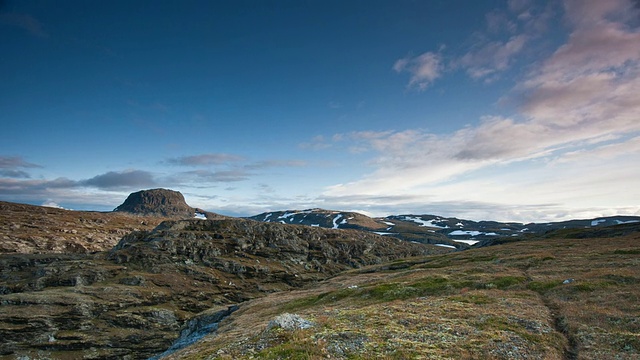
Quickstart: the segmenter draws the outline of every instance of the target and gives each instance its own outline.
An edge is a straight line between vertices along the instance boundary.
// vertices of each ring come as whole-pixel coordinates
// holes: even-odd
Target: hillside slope
[[[307,289],[273,294],[244,303],[239,310],[221,322],[218,331],[196,343],[171,355],[166,359],[194,359],[305,358],[368,359],[373,358],[420,359],[640,359],[640,232],[609,238],[564,238],[566,234],[537,241],[526,241],[447,254],[401,260],[349,271]]]
[[[143,217],[125,213],[77,211],[5,202],[0,202],[0,253],[87,253],[107,250],[114,246],[124,236],[132,231],[149,230],[168,218],[156,217]]]
[[[93,254],[0,254],[0,358],[12,359],[21,357],[66,359],[89,358],[112,359],[144,359],[164,351],[185,331],[201,320],[229,311],[230,306],[273,292],[290,290],[326,279],[346,270],[406,257],[448,251],[439,247],[415,244],[358,231],[325,229],[277,224],[270,224],[241,219],[209,220],[167,220],[151,231],[134,232],[124,237],[112,251]]]
[[[222,219],[227,217],[192,207],[186,204],[182,193],[164,189],[153,189],[131,193],[126,200],[112,212],[77,211],[0,201],[0,253],[86,253],[110,250],[124,236],[133,231],[151,230],[163,221],[171,219],[190,219],[196,217],[202,219]]]

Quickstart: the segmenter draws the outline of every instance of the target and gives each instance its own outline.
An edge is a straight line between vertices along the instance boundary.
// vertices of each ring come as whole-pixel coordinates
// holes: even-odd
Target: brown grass
[[[0,201],[0,253],[85,253],[108,250],[118,243],[121,238],[132,231],[139,230],[151,230],[161,222],[168,219],[159,217],[144,217],[123,213],[80,211],[75,211],[5,202]]]
[[[328,358],[363,359],[375,358],[404,359],[640,359],[640,259],[637,255],[640,244],[640,235],[636,234],[608,239],[551,239],[513,243],[493,247],[394,262],[399,266],[379,265],[351,271],[307,289],[274,294],[243,304],[240,310],[224,321],[218,333],[176,354],[171,358],[208,359],[264,358],[271,359],[305,359]],[[270,320],[284,312],[296,313],[317,324],[312,329],[291,331],[265,329]]]

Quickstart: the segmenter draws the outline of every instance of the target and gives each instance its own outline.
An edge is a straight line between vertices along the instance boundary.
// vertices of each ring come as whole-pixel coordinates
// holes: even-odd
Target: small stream
[[[149,358],[148,360],[159,360],[179,350],[196,342],[205,336],[216,331],[221,321],[240,308],[236,305],[233,305],[224,310],[204,314],[200,314],[188,321],[186,327],[181,332],[180,336],[167,350],[160,354]]]

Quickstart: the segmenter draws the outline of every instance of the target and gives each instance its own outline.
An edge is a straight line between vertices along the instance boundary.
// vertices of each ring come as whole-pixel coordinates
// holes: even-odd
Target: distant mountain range
[[[313,208],[315,209],[268,212],[250,217],[250,219],[266,222],[279,222],[285,224],[294,224],[339,229],[355,229],[373,232],[382,235],[391,236],[410,241],[464,249],[474,245],[479,246],[492,243],[497,239],[512,238],[535,235],[542,235],[554,230],[565,229],[604,227],[629,223],[640,223],[640,216],[615,216],[590,219],[543,223],[527,223],[487,221],[476,221],[433,215],[393,215],[381,218],[372,218],[359,213],[335,211]]]

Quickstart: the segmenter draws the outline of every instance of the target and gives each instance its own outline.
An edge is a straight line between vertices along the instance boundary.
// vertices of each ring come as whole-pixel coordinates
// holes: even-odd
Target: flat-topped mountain
[[[173,218],[191,218],[196,217],[206,219],[221,218],[222,216],[189,206],[186,202],[184,197],[180,192],[171,190],[158,188],[156,189],[144,190],[132,193],[128,196],[124,203],[115,208],[113,212],[125,212],[137,215],[166,217]]]

